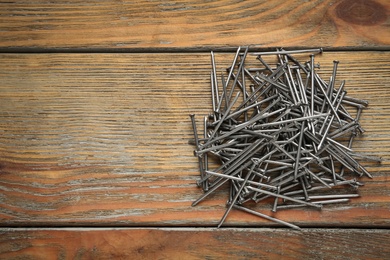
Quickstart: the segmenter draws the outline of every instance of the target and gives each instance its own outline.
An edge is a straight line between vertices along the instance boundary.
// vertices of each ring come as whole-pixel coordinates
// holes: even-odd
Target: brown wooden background
[[[385,259],[390,257],[390,121],[390,2],[385,0],[303,1],[167,1],[66,1],[30,0],[26,1],[0,1],[0,259],[7,259],[80,259],[187,259],[254,258]],[[222,229],[214,229],[225,210],[226,193],[223,189],[194,208],[190,204],[203,193],[195,184],[198,175],[196,159],[187,140],[193,136],[188,114],[207,115],[211,105],[209,94],[210,50],[216,50],[217,65],[223,68],[232,60],[234,47],[256,43],[259,49],[310,47],[324,47],[325,53],[315,58],[321,65],[321,75],[330,76],[334,59],[340,60],[338,79],[346,79],[348,94],[370,101],[369,107],[363,112],[361,123],[367,132],[353,143],[355,150],[383,157],[383,164],[365,163],[374,177],[359,179],[366,184],[358,190],[361,196],[347,204],[327,206],[321,211],[306,209],[279,211],[274,216],[303,227],[303,231],[294,231],[244,213],[232,211]],[[270,213],[269,205],[259,205],[259,211]]]

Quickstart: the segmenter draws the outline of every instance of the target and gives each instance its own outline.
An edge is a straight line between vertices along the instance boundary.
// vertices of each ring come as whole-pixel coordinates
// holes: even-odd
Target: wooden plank
[[[193,154],[193,147],[186,142],[193,136],[188,114],[208,115],[211,108],[209,89],[210,56],[204,53],[183,54],[1,54],[0,70],[0,226],[52,226],[109,225],[132,226],[147,225],[164,226],[215,226],[225,211],[226,189],[222,189],[196,207],[190,207],[191,203],[203,193],[194,184],[198,177],[197,162]],[[348,204],[328,206],[321,211],[302,209],[279,211],[273,215],[284,220],[303,226],[389,227],[390,174],[389,91],[388,86],[390,81],[389,52],[329,52],[315,58],[321,63],[321,74],[326,78],[331,74],[333,58],[340,60],[338,80],[346,79],[349,95],[370,100],[369,108],[364,110],[361,122],[367,132],[354,143],[355,150],[384,157],[385,161],[380,165],[371,163],[365,164],[375,179],[361,178],[366,185],[360,188],[361,198],[354,199]],[[233,210],[226,221],[226,225],[241,226],[273,226],[274,223]],[[219,71],[228,65],[234,55],[230,53],[216,53]],[[257,209],[267,214],[271,211],[269,204],[259,204]],[[202,117],[196,117],[199,124]]]
[[[306,229],[301,232],[283,229],[223,229],[219,230],[203,228],[195,228],[126,229],[78,229],[0,229],[0,258],[5,259],[143,259],[282,259],[387,259],[390,253],[388,245],[390,241],[390,230],[328,229]]]
[[[193,48],[198,49],[224,47],[252,44],[257,44],[263,47],[288,46],[298,46],[345,47],[388,48],[390,41],[389,19],[390,3],[385,0],[368,0],[364,1],[346,0],[340,1],[330,0],[302,1],[296,0],[287,2],[283,0],[269,1],[262,0],[246,2],[222,1],[202,3],[198,1],[178,0],[167,3],[163,1],[121,1],[101,0],[99,4],[78,0],[66,1],[25,0],[13,2],[2,1],[0,11],[0,48],[5,51],[15,48],[30,48],[40,50],[44,48],[118,49],[171,48]]]

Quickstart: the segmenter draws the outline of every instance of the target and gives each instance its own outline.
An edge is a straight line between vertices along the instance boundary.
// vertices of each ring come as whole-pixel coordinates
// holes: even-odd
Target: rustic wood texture
[[[78,0],[56,1],[40,0],[0,1],[0,148],[0,259],[282,259],[385,259],[389,257],[390,228],[390,51],[390,2],[385,0],[245,1],[136,1],[120,0],[82,1]],[[207,228],[216,226],[226,209],[227,191],[225,186],[194,208],[190,204],[203,193],[195,184],[198,177],[197,161],[188,142],[193,134],[188,114],[196,113],[198,125],[211,108],[209,80],[210,66],[209,49],[231,51],[233,47],[250,44],[263,49],[279,47],[322,47],[332,51],[315,57],[321,64],[320,74],[326,79],[330,77],[333,59],[341,60],[337,80],[345,79],[349,95],[368,100],[370,106],[363,111],[361,122],[367,132],[355,140],[354,150],[384,158],[382,164],[363,162],[374,179],[360,178],[366,185],[358,189],[361,197],[344,204],[328,205],[321,211],[306,208],[280,211],[271,214],[271,204],[251,205],[254,209],[303,227],[302,231],[281,228],[275,223],[235,210],[230,213],[222,229]],[[235,54],[216,52],[218,73],[229,65]]]
[[[97,2],[75,0],[69,1],[25,0],[21,1],[0,1],[0,49],[6,51],[12,48],[58,48],[62,49],[79,48],[89,50],[96,48],[111,49],[182,48],[194,48],[198,49],[256,44],[266,47],[311,46],[352,48],[383,48],[388,49],[390,42],[389,18],[390,2],[386,0],[345,0],[287,1],[283,0],[271,1],[224,1],[204,2],[184,0],[168,1],[120,1],[104,0]]]
[[[203,193],[194,185],[198,175],[196,158],[192,155],[193,147],[186,142],[193,136],[188,114],[207,115],[211,108],[209,80],[210,66],[210,55],[206,53],[177,54],[1,54],[0,70],[0,225],[7,226],[215,226],[225,212],[226,190],[222,190],[194,208],[190,203]],[[327,79],[331,73],[334,58],[340,60],[338,80],[347,79],[346,89],[349,95],[368,100],[370,105],[363,113],[361,122],[367,133],[355,140],[354,150],[383,157],[383,164],[363,163],[375,178],[361,178],[365,185],[360,190],[361,197],[346,204],[327,206],[321,211],[309,209],[300,209],[279,211],[273,215],[279,218],[302,226],[355,227],[390,227],[390,221],[390,125],[389,87],[390,79],[389,52],[327,52],[315,58],[321,65],[320,73]],[[270,222],[233,209],[226,222],[226,226],[276,226]],[[222,70],[230,63],[234,53],[216,53],[217,64]],[[270,213],[270,204],[258,204],[258,211]]]
[[[230,229],[220,230],[200,228],[168,229],[83,229],[40,229],[18,230],[0,229],[0,256],[5,259],[386,259],[390,254],[389,244],[390,240],[390,230],[364,230],[348,229],[344,230],[332,229],[308,229],[301,232],[283,229]]]

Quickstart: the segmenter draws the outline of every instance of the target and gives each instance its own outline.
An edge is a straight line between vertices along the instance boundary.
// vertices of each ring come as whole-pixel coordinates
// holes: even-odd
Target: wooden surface
[[[23,48],[40,49],[44,48],[117,49],[142,49],[149,48],[168,49],[208,49],[212,47],[229,47],[250,44],[258,44],[263,47],[314,46],[347,48],[345,47],[387,48],[390,43],[389,22],[389,1],[384,0],[302,1],[286,1],[282,0],[270,1],[224,1],[204,2],[184,0],[170,1],[120,1],[104,0],[97,2],[76,0],[68,1],[25,0],[16,2],[2,1],[0,11],[0,48],[6,51],[11,48]]]
[[[385,259],[389,257],[390,251],[385,242],[390,240],[390,232],[386,230],[369,230],[349,229],[345,230],[333,229],[306,229],[302,231],[294,231],[290,229],[254,229],[250,228],[217,230],[209,228],[164,228],[154,229],[150,228],[118,229],[90,229],[80,228],[76,229],[20,229],[16,230],[0,229],[0,255],[8,259],[17,259],[22,255],[31,259],[172,259],[269,259]]]
[[[214,226],[223,214],[226,197],[226,190],[193,208],[190,203],[203,193],[195,184],[199,174],[193,147],[187,142],[193,136],[188,114],[207,115],[211,109],[209,86],[209,53],[176,54],[1,54],[0,76],[3,80],[0,90],[2,94],[0,127],[1,155],[1,176],[0,181],[3,199],[0,214],[3,225],[133,225],[179,225]],[[380,164],[366,163],[367,168],[375,179],[361,178],[366,185],[360,189],[361,198],[354,199],[349,204],[325,207],[322,211],[306,209],[279,211],[275,216],[305,226],[319,225],[340,226],[390,226],[390,210],[389,205],[390,185],[388,177],[390,170],[389,100],[390,94],[388,87],[390,66],[388,62],[390,56],[388,52],[328,52],[315,59],[322,64],[321,72],[325,79],[330,75],[334,59],[340,60],[338,79],[347,79],[346,89],[351,96],[367,99],[370,103],[368,109],[364,110],[361,121],[366,131],[354,144],[355,150],[383,157],[384,162]],[[226,225],[269,225],[274,224],[239,212],[231,212]],[[232,59],[233,54],[221,53],[217,57],[217,64],[223,65]],[[262,207],[265,212],[271,212],[266,202]]]
[[[104,0],[97,3],[77,1],[32,1],[0,2],[0,150],[0,258],[61,259],[122,258],[185,259],[248,258],[312,258],[357,259],[362,258],[385,259],[389,252],[386,245],[390,243],[390,104],[389,1],[281,1],[192,3],[188,1],[162,2],[134,2]],[[381,157],[385,160],[380,164],[369,162],[362,163],[375,178],[359,178],[365,185],[359,188],[360,197],[343,204],[328,205],[321,211],[309,209],[282,210],[271,214],[271,205],[264,203],[254,206],[257,210],[303,227],[300,232],[282,228],[275,223],[234,210],[229,214],[223,229],[214,229],[225,211],[226,189],[222,189],[196,207],[190,204],[203,193],[195,184],[198,174],[197,161],[188,142],[193,134],[188,114],[196,113],[198,125],[211,109],[209,78],[211,68],[209,49],[229,50],[243,44],[257,44],[257,48],[288,47],[324,47],[329,50],[315,58],[321,64],[320,75],[327,80],[331,74],[333,60],[339,60],[338,80],[345,79],[348,95],[368,100],[370,105],[363,111],[361,122],[366,132],[354,142],[354,150]],[[216,51],[216,58],[219,71],[231,64],[234,53]],[[307,55],[299,56],[302,61],[308,60]]]

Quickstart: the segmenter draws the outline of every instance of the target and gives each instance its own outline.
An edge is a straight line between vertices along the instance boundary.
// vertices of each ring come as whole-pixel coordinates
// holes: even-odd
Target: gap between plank
[[[71,231],[94,231],[117,230],[137,230],[144,229],[151,230],[174,231],[237,231],[245,231],[252,230],[257,232],[266,231],[287,231],[302,232],[309,231],[335,231],[346,230],[350,231],[357,230],[355,231],[365,230],[376,231],[389,230],[389,228],[371,227],[370,228],[364,227],[342,227],[344,228],[336,227],[305,227],[298,231],[290,228],[282,227],[226,227],[222,228],[212,227],[158,227],[150,226],[130,227],[126,227],[104,226],[100,227],[80,226],[81,227],[73,226],[67,227],[0,227],[0,232],[6,232],[11,230],[24,231],[48,231],[52,230]]]
[[[261,230],[294,230],[283,226],[272,225],[268,226],[258,226],[254,225],[240,226],[234,226],[234,225],[217,228],[216,225],[182,226],[164,226],[154,225],[146,226],[148,225],[136,226],[112,225],[106,225],[30,225],[8,225],[0,226],[0,232],[5,229],[28,230],[50,230],[55,229],[68,230],[66,229],[73,230],[87,229],[94,230],[108,230],[116,229],[131,230],[142,229],[165,230],[222,230],[246,230],[250,229]],[[364,225],[343,225],[337,226],[321,225],[317,225],[298,225],[303,230],[313,230],[317,229],[322,230],[365,230],[370,229],[385,230],[389,230],[390,226],[386,225],[370,225],[372,226]]]
[[[48,48],[34,47],[30,48],[18,47],[0,48],[0,53],[4,54],[8,53],[25,54],[65,53],[70,53],[68,54],[79,53],[101,54],[106,53],[194,53],[215,51],[218,52],[235,52],[238,46],[219,47],[217,46],[213,47],[207,46],[203,47],[175,48],[104,48],[56,48]],[[323,47],[323,51],[327,52],[331,51],[334,52],[343,51],[341,52],[350,51],[352,52],[357,51],[390,51],[390,47],[361,47],[352,46],[348,47]],[[254,47],[249,48],[249,51],[273,51],[278,47]],[[298,46],[300,47],[287,47],[286,50],[294,50],[314,48],[313,46],[307,47]],[[315,48],[318,48],[322,46],[319,46]]]

